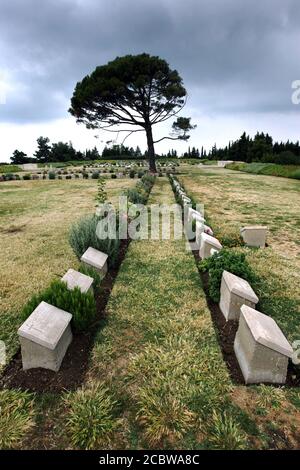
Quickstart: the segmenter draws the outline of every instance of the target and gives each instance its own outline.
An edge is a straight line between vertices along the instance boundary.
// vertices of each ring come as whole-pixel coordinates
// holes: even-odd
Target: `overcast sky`
[[[49,136],[52,142],[72,140],[75,147],[83,150],[96,144],[100,150],[104,143],[111,138],[111,134],[102,134],[95,140],[95,131],[88,131],[67,113],[75,84],[97,66],[122,55],[146,52],[166,59],[172,68],[176,68],[182,77],[189,96],[184,115],[190,116],[197,127],[188,144],[165,141],[156,148],[158,152],[168,149],[171,144],[180,152],[185,150],[189,144],[208,148],[215,143],[222,145],[239,137],[244,130],[252,135],[258,130],[271,133],[276,140],[300,138],[300,106],[291,104],[292,82],[300,78],[300,0],[59,0],[0,0],[0,101],[6,101],[0,105],[0,161],[7,161],[15,148],[25,151],[30,156],[35,149],[37,136]],[[145,138],[139,133],[126,142],[145,148]],[[169,131],[156,127],[154,136],[158,138]]]

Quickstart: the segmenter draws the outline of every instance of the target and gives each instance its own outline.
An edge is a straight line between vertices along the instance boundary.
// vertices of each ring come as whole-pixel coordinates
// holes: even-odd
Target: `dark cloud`
[[[148,52],[163,57],[182,74],[190,96],[189,107],[210,113],[265,112],[290,112],[296,110],[291,103],[291,82],[299,77],[300,5],[299,0],[221,0],[67,0],[2,0],[0,8],[0,70],[6,71],[10,89],[7,96],[7,104],[0,107],[0,122],[41,122],[66,116],[69,102],[75,83],[97,66],[122,54]]]

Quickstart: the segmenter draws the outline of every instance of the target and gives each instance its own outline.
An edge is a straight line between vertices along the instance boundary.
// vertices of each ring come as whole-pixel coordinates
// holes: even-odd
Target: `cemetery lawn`
[[[300,195],[300,182],[295,180],[269,176],[244,174],[224,169],[192,167],[187,170],[180,178],[189,193],[199,202],[203,203],[205,207],[205,218],[213,229],[215,235],[224,246],[237,246],[239,242],[239,231],[242,226],[255,224],[269,226],[267,241],[268,247],[263,250],[244,248],[234,248],[243,251],[247,254],[247,258],[254,271],[262,278],[263,285],[257,293],[260,300],[258,309],[274,318],[287,336],[290,341],[300,339],[300,213],[299,209]]]
[[[284,388],[260,386],[236,386],[231,380],[220,350],[194,257],[187,251],[183,240],[147,241],[131,241],[107,306],[107,315],[97,336],[91,356],[88,375],[82,387],[76,391],[62,394],[27,395],[26,425],[23,436],[14,444],[23,448],[145,449],[234,449],[299,448],[300,413],[295,409],[300,400],[299,391],[290,396]],[[148,203],[174,203],[174,197],[167,178],[157,178]]]
[[[291,392],[282,387],[253,386],[249,387],[234,384],[224,363],[195,261],[191,252],[186,251],[184,240],[142,241],[131,242],[115,283],[107,307],[107,314],[99,331],[91,354],[89,371],[83,386],[75,392],[34,394],[12,391],[0,391],[2,417],[12,416],[10,428],[6,429],[0,419],[0,447],[62,449],[81,448],[90,449],[275,449],[299,448],[300,408],[300,396],[297,390]],[[167,178],[157,178],[148,203],[174,203],[174,196]],[[195,182],[202,178],[201,190],[205,195],[204,182],[208,179],[196,170],[189,181],[196,195],[198,186]]]
[[[16,181],[1,183],[0,188],[0,243],[1,247],[0,270],[0,339],[5,341],[9,358],[15,353],[18,347],[17,329],[20,325],[20,313],[23,306],[32,295],[45,288],[52,279],[62,275],[71,267],[76,268],[78,262],[68,243],[68,232],[71,224],[83,215],[93,211],[94,201],[97,190],[97,180],[74,180]],[[108,179],[106,187],[109,199],[113,201],[125,188],[134,186],[136,180],[127,179],[117,180]]]

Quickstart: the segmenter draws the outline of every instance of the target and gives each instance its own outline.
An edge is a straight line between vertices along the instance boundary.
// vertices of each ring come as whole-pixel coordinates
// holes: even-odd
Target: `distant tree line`
[[[200,152],[198,148],[192,147],[193,148],[188,147],[188,151],[183,153],[182,157],[185,158],[200,158],[205,159],[207,158],[207,154],[205,149],[204,149],[202,145]]]
[[[256,162],[286,164],[300,164],[300,147],[299,140],[295,143],[288,141],[284,143],[273,142],[272,137],[267,133],[258,133],[252,138],[244,132],[238,140],[231,142],[226,146],[222,148],[217,148],[216,143],[208,153],[202,146],[200,150],[194,147],[188,147],[188,150],[181,155],[182,158],[220,160],[228,160],[250,162]],[[34,163],[69,162],[70,161],[87,161],[105,159],[148,159],[148,151],[142,152],[138,146],[135,148],[117,144],[109,146],[106,145],[100,154],[96,147],[90,150],[82,151],[75,150],[71,142],[67,143],[61,142],[50,144],[49,138],[40,136],[37,140],[37,149],[33,156],[29,157],[23,152],[19,150],[15,150],[11,158],[11,163],[15,164]],[[162,158],[180,158],[176,150],[172,149],[167,152],[156,156]]]
[[[123,145],[119,145],[105,146],[101,154],[95,146],[92,150],[87,150],[83,152],[75,150],[71,142],[67,143],[61,142],[50,144],[49,138],[45,137],[39,137],[37,140],[37,149],[32,157],[28,157],[27,154],[19,150],[15,150],[10,158],[12,164],[39,163],[64,162],[73,161],[87,161],[103,159],[146,159],[148,156],[147,151],[143,153],[138,145],[135,149],[132,147],[127,147]],[[172,149],[166,154],[159,155],[161,157],[166,157],[177,158],[177,151]]]
[[[223,148],[218,149],[216,145],[213,146],[208,155],[208,158],[212,160],[224,160],[243,161],[248,163],[255,162],[269,163],[286,164],[300,164],[300,149],[299,140],[295,143],[288,141],[286,143],[280,142],[273,142],[273,138],[267,133],[258,133],[252,138],[244,132],[238,140],[231,142]]]

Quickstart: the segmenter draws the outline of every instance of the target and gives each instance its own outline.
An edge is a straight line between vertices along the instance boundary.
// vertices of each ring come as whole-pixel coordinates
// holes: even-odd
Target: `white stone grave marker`
[[[240,309],[243,304],[255,308],[255,306],[258,302],[258,298],[248,282],[245,280],[225,270],[224,269],[222,276],[221,287],[220,308],[226,320],[226,321],[231,320],[238,321],[240,314]]]
[[[243,305],[241,311],[238,330],[235,339],[234,346],[234,350],[246,383],[273,383],[284,384],[286,380],[288,363],[288,359],[293,355],[293,349],[276,323],[272,318],[250,307]]]
[[[38,306],[21,326],[18,331],[19,338],[21,345],[22,360],[23,370],[39,367],[52,370],[57,372],[59,369],[68,347],[72,340],[72,335],[70,323],[72,318],[71,314],[45,302],[41,302]]]

